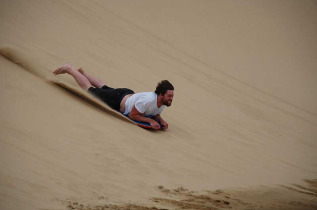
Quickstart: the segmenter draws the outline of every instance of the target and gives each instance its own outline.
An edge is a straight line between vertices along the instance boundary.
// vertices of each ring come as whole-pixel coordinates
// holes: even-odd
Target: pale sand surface
[[[317,96],[317,1],[134,1],[20,1],[0,0],[0,68],[1,72],[0,83],[1,98],[0,111],[0,210],[27,209],[146,209],[152,207],[171,209],[231,208],[236,209],[312,209],[317,207],[316,182],[317,175]],[[151,132],[140,128],[129,122],[102,110],[51,82],[54,77],[51,72],[65,62],[71,62],[115,87],[128,87],[136,91],[153,91],[157,82],[164,78],[170,80],[175,86],[175,96],[172,107],[164,109],[163,116],[170,126],[166,132]],[[58,79],[69,85],[77,85],[69,75],[59,75]]]

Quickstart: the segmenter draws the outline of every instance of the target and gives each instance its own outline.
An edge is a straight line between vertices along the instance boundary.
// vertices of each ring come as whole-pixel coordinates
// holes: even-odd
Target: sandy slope
[[[316,3],[312,1],[240,1],[150,1],[17,1],[0,1],[0,50],[1,90],[0,118],[0,209],[66,209],[69,201],[95,205],[128,203],[166,208],[176,208],[161,201],[155,202],[149,198],[177,199],[177,195],[160,191],[164,189],[188,189],[199,193],[208,190],[256,187],[260,185],[270,186],[261,190],[259,196],[266,195],[268,205],[283,208],[284,201],[295,208],[312,208],[316,203],[316,192],[311,188],[302,190],[305,194],[283,189],[274,189],[278,185],[291,186],[295,184],[307,186],[303,179],[316,179],[317,98],[314,93],[317,89]],[[53,77],[51,72],[58,66],[68,61],[105,80],[110,86],[131,88],[137,91],[153,91],[158,80],[169,79],[176,87],[173,105],[164,111],[163,116],[170,125],[167,132],[149,132],[99,109],[50,82]],[[221,199],[232,196],[242,203],[229,202],[233,207],[245,209],[251,201],[255,206],[257,194],[250,190],[245,193],[225,195]],[[59,79],[71,85],[76,85],[71,77],[62,74]],[[289,200],[280,196],[288,192]],[[7,59],[8,56],[20,65]]]

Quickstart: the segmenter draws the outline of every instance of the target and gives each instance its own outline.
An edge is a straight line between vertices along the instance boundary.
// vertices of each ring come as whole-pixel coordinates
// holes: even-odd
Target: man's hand
[[[164,121],[162,117],[158,114],[159,115],[156,115],[153,119],[161,124],[163,130],[164,128],[164,130],[168,129],[168,123],[165,121]]]
[[[161,118],[160,121],[161,124],[163,129],[164,129],[164,130],[168,128],[168,123]]]
[[[153,120],[152,120],[149,122],[151,126],[154,130],[159,130],[161,127],[157,121]]]

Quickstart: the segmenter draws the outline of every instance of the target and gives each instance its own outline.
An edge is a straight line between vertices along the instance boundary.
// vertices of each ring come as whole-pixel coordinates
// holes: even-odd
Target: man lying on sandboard
[[[99,79],[91,76],[81,69],[76,69],[72,64],[68,63],[58,68],[53,72],[55,75],[67,73],[74,77],[79,86],[83,89],[89,92],[100,99],[115,110],[120,112],[127,116],[131,119],[137,121],[146,122],[150,124],[152,128],[156,130],[161,129],[168,129],[168,124],[160,115],[163,110],[166,106],[171,106],[174,94],[174,87],[168,80],[162,80],[157,86],[155,92],[145,92],[137,93],[127,88],[113,88],[109,87]]]

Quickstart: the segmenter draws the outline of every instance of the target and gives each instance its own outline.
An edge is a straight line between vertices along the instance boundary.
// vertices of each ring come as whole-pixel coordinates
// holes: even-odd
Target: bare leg
[[[74,78],[80,87],[84,89],[84,90],[88,90],[92,85],[86,77],[76,70],[76,69],[72,64],[68,63],[58,68],[53,72],[55,75],[67,73],[74,77]]]
[[[100,88],[104,86],[105,85],[107,85],[104,82],[99,79],[89,75],[81,68],[79,68],[78,71],[88,79],[91,84],[95,87]]]

